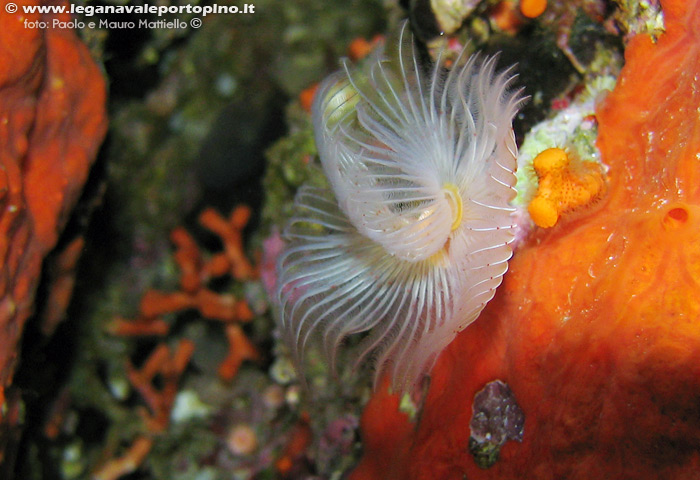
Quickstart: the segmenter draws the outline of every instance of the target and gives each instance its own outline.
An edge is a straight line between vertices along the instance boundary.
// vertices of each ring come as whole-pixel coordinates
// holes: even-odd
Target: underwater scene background
[[[215,7],[214,1],[154,2],[159,7],[183,6],[177,13],[129,13],[116,7],[148,5],[141,1],[75,0],[72,13],[25,7],[71,5],[57,0],[4,2],[0,11],[0,297],[0,479],[493,479],[700,478],[700,439],[700,2],[696,0],[261,0],[215,3],[238,8],[238,13],[197,14],[184,6]],[[354,362],[369,335],[340,336],[329,368],[328,336],[295,344],[307,326],[279,327],[286,314],[276,299],[297,295],[278,261],[294,235],[288,226],[298,220],[303,193],[337,188],[317,144],[321,130],[366,109],[351,126],[395,119],[353,103],[354,94],[371,104],[414,77],[372,74],[379,65],[397,69],[404,21],[414,38],[416,84],[446,86],[470,54],[497,55],[496,73],[515,65],[488,103],[469,99],[476,120],[496,103],[526,99],[510,111],[515,142],[509,147],[510,131],[497,144],[518,151],[507,212],[509,235],[503,242],[498,274],[489,274],[488,298],[446,334],[453,341],[417,370],[416,383],[405,389],[391,378],[397,356],[408,359],[430,327],[421,323],[379,339],[395,355],[370,354],[367,362]],[[475,221],[488,232],[490,216],[475,218],[451,183],[445,197],[460,222]],[[322,81],[341,68],[342,57],[349,72],[360,72],[347,97]],[[309,235],[324,239],[332,228],[304,216]],[[389,141],[362,136],[362,152],[386,149]],[[390,196],[398,214],[427,204]],[[482,93],[477,74],[465,67],[464,89]],[[497,174],[463,180],[478,191]],[[438,266],[457,261],[446,255],[427,259]],[[383,256],[393,259],[404,253],[400,245]],[[341,276],[352,281],[360,274],[351,268]],[[442,248],[458,248],[453,236]],[[380,185],[395,189],[403,180]],[[466,287],[451,296],[471,295]]]

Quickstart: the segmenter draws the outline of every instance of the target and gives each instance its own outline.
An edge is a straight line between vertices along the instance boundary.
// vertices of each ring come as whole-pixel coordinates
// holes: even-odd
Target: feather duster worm
[[[459,332],[475,319],[494,293],[508,267],[514,228],[509,202],[514,196],[516,146],[511,123],[523,96],[510,88],[514,77],[510,69],[496,73],[496,57],[467,56],[464,49],[448,71],[443,53],[429,69],[421,65],[412,36],[404,24],[395,60],[380,52],[362,71],[356,71],[345,61],[343,70],[325,80],[317,93],[312,112],[318,150],[331,189],[302,187],[295,200],[298,212],[285,231],[289,246],[280,258],[278,292],[282,330],[298,365],[311,336],[318,334],[333,368],[336,349],[347,335],[366,332],[357,361],[373,356],[375,364],[375,379],[388,372],[396,389],[409,389],[431,368],[438,354]]]

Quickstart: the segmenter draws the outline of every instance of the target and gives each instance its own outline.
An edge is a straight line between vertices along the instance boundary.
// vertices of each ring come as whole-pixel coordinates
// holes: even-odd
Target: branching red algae
[[[609,189],[599,209],[550,231],[540,232],[516,252],[502,286],[477,321],[458,336],[444,352],[433,370],[430,387],[421,416],[413,425],[396,408],[396,399],[379,390],[367,408],[362,423],[366,451],[350,479],[487,479],[694,478],[700,470],[700,240],[700,118],[700,0],[668,0],[663,2],[667,31],[655,44],[645,35],[634,37],[627,47],[625,65],[616,88],[597,111],[602,161],[609,166]],[[468,450],[473,397],[488,382],[499,379],[508,384],[525,415],[523,442],[506,442],[497,461],[488,470],[478,467]],[[387,423],[396,430],[387,434]]]
[[[258,270],[245,256],[242,234],[250,216],[249,208],[241,206],[235,208],[227,220],[213,209],[205,209],[199,217],[200,223],[221,238],[224,251],[205,260],[196,242],[184,228],[176,228],[170,236],[176,247],[174,258],[180,269],[180,291],[164,292],[149,289],[141,299],[138,318],[132,319],[117,318],[108,327],[112,334],[126,336],[164,336],[169,332],[169,324],[161,317],[165,314],[191,309],[197,310],[205,319],[220,321],[226,325],[225,333],[229,344],[228,356],[220,363],[219,376],[226,381],[233,379],[243,361],[261,359],[258,350],[245,335],[240,325],[253,319],[254,315],[246,301],[231,294],[215,292],[206,287],[210,280],[229,274],[235,279],[241,281],[258,277]]]
[[[151,354],[140,369],[136,368],[129,364],[127,369],[130,382],[139,393],[149,409],[140,411],[148,432],[138,436],[122,456],[107,461],[94,472],[92,478],[99,480],[115,480],[136,470],[143,462],[152,448],[155,435],[166,430],[169,424],[170,414],[174,404],[180,379],[194,351],[194,343],[188,340],[181,340],[172,355],[169,348],[164,344],[159,345]],[[158,388],[153,384],[157,375],[162,379],[162,387]]]
[[[224,251],[206,257],[194,239],[184,228],[177,228],[171,234],[171,239],[176,248],[174,258],[180,270],[180,290],[173,292],[148,290],[141,299],[138,318],[132,319],[117,318],[107,327],[112,334],[124,336],[167,336],[170,332],[170,324],[163,319],[163,315],[191,309],[197,310],[204,318],[222,322],[229,347],[227,357],[220,363],[218,374],[222,380],[229,381],[236,376],[241,365],[246,360],[259,361],[261,356],[256,346],[248,339],[241,325],[253,319],[254,315],[246,301],[229,294],[212,291],[207,286],[211,280],[228,275],[240,282],[258,277],[258,269],[245,255],[242,233],[251,215],[249,207],[238,206],[227,219],[211,208],[204,210],[199,217],[199,223],[220,237]],[[129,382],[142,398],[147,408],[141,410],[144,432],[138,436],[122,455],[105,461],[92,475],[98,480],[115,480],[138,469],[146,459],[153,445],[155,437],[167,430],[180,379],[194,351],[194,342],[181,338],[173,354],[165,343],[159,343],[139,369],[127,362],[127,375]],[[162,387],[158,389],[154,383],[155,378],[162,380]]]

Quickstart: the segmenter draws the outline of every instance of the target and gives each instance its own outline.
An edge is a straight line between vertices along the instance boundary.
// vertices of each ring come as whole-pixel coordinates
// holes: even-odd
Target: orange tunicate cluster
[[[549,148],[540,153],[533,161],[533,166],[538,178],[538,191],[528,206],[528,211],[534,223],[539,226],[545,228],[553,227],[557,222],[562,214],[574,211],[591,204],[601,197],[605,191],[606,184],[601,164],[591,161],[585,161],[572,162],[564,150],[557,148]]]
[[[57,29],[26,28],[25,22],[44,22],[51,25],[54,20],[70,21],[70,14],[40,13],[25,14],[22,7],[44,3],[39,1],[19,0],[14,14],[3,9],[0,20],[0,332],[0,424],[4,421],[2,412],[13,408],[5,404],[5,389],[11,384],[18,353],[18,343],[26,319],[33,313],[35,292],[39,281],[43,259],[55,246],[70,213],[78,199],[106,130],[106,87],[101,72],[87,49],[71,29]],[[70,290],[73,281],[63,281],[64,292],[52,291],[59,307]],[[53,312],[54,318],[60,318],[63,312]]]
[[[365,456],[350,476],[351,480],[387,479],[485,479],[588,480],[592,478],[643,479],[697,478],[700,467],[700,197],[700,79],[700,0],[661,0],[667,30],[655,43],[645,34],[631,39],[626,51],[626,63],[616,87],[597,110],[601,159],[608,167],[609,190],[596,210],[587,212],[556,229],[538,231],[515,252],[502,286],[478,319],[443,352],[433,370],[421,413],[413,423],[396,408],[397,399],[383,389],[377,392],[362,416]],[[524,416],[522,441],[506,440],[491,465],[479,465],[471,452],[473,404],[477,393],[496,379],[507,385]]]

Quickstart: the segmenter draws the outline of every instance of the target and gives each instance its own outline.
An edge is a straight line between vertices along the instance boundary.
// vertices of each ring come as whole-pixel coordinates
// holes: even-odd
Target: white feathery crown
[[[333,369],[337,350],[346,336],[366,332],[356,362],[374,358],[375,382],[388,372],[395,390],[408,391],[417,384],[457,333],[473,322],[493,295],[507,269],[515,227],[510,202],[515,195],[516,145],[511,123],[522,100],[521,90],[512,89],[513,69],[496,72],[496,57],[467,56],[464,48],[449,70],[443,52],[429,69],[421,65],[412,34],[404,23],[400,36],[397,59],[391,60],[380,52],[359,72],[345,60],[343,70],[328,77],[318,89],[312,110],[317,147],[331,189],[301,187],[295,200],[298,213],[284,230],[288,244],[278,263],[279,326],[298,366],[311,337],[320,338]]]

